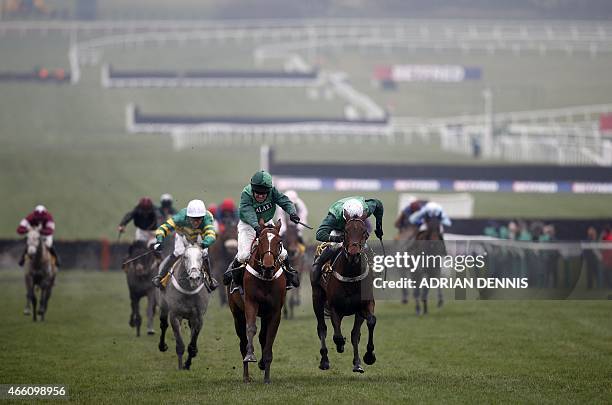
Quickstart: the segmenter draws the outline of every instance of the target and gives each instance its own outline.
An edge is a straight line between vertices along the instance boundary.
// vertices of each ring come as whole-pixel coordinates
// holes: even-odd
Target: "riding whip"
[[[303,226],[308,229],[313,230],[313,228],[306,224],[301,222],[300,220],[298,223],[299,224]]]
[[[379,238],[379,239],[381,246],[383,254],[383,256],[386,256],[386,254],[382,238]],[[383,277],[383,281],[386,281],[387,275],[387,267],[385,266],[384,274]],[[383,286],[384,288],[384,283]]]
[[[155,252],[155,250],[150,250],[146,252],[128,260],[123,263],[122,266],[124,266],[132,262],[145,256]]]

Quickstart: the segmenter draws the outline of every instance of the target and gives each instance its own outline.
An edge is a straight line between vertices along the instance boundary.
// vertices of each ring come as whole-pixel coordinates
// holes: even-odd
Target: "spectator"
[[[601,270],[600,266],[601,258],[601,254],[598,250],[591,248],[583,249],[583,258],[585,267],[587,274],[587,288],[589,289],[601,287]],[[587,241],[594,243],[598,242],[597,231],[592,225],[587,230]]]

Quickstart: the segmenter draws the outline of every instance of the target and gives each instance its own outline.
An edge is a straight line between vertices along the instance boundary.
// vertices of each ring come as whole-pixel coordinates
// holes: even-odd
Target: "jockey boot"
[[[244,263],[242,263],[235,257],[228,267],[226,271],[223,276],[223,284],[227,286],[233,281],[235,285],[242,285],[242,277],[239,277],[242,273],[241,269],[245,266]]]
[[[287,281],[287,289],[298,288],[300,285],[299,274],[292,268],[288,255],[283,262],[284,273]]]
[[[203,267],[205,267],[205,271],[208,279],[209,280],[208,285],[210,292],[214,291],[219,285],[219,284],[213,276],[212,277],[211,271],[211,267],[210,258],[206,255],[205,261],[206,265]]]
[[[159,271],[157,275],[152,278],[152,283],[155,287],[160,288],[161,286],[161,281],[167,274],[169,270],[176,261],[179,258],[173,254],[170,254],[160,263],[159,267]]]
[[[322,268],[325,263],[332,259],[336,255],[338,248],[333,246],[328,246],[315,260],[313,264],[312,279],[313,283],[315,284],[319,283],[322,272]]]
[[[55,263],[57,268],[61,267],[61,264],[60,259],[54,246],[51,246],[49,249],[50,252],[55,259]]]

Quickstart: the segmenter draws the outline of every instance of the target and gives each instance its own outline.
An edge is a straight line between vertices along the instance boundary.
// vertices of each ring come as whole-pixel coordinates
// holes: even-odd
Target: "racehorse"
[[[320,351],[321,357],[319,368],[326,371],[330,366],[326,344],[327,326],[325,322],[325,306],[329,308],[334,332],[333,339],[338,353],[343,353],[346,340],[342,335],[341,323],[344,316],[355,315],[353,327],[351,334],[351,342],[353,346],[353,372],[364,373],[359,354],[359,345],[361,334],[361,326],[365,319],[368,329],[368,337],[367,350],[362,360],[369,365],[375,364],[373,336],[376,320],[374,313],[375,303],[372,290],[373,276],[369,269],[368,260],[363,250],[369,235],[365,221],[366,215],[355,217],[347,220],[344,231],[344,241],[341,249],[332,261],[331,271],[323,273],[317,283],[311,276],[313,307],[317,320],[317,333],[321,343]]]
[[[204,266],[206,261],[203,256],[203,250],[196,242],[186,247],[183,255],[173,266],[166,278],[167,282],[166,286],[161,292],[160,322],[161,334],[158,347],[161,352],[167,351],[168,347],[165,341],[165,336],[169,323],[172,327],[176,343],[176,352],[178,360],[178,369],[190,369],[192,360],[198,353],[197,340],[203,325],[203,318],[207,310],[210,294],[206,286]],[[191,332],[191,338],[188,347],[188,356],[184,364],[183,357],[185,346],[180,331],[180,324],[183,319],[187,319]]]
[[[253,340],[257,332],[256,319],[258,315],[261,319],[261,330],[259,334],[259,340],[262,350],[262,357],[258,364],[259,369],[264,371],[264,383],[270,384],[270,366],[273,358],[272,347],[277,333],[281,318],[281,309],[285,301],[286,281],[282,267],[281,253],[283,248],[279,234],[281,223],[279,219],[275,225],[264,225],[264,221],[260,219],[261,233],[254,241],[251,248],[251,254],[243,276],[244,299],[236,288],[232,293],[228,285],[229,306],[234,318],[234,324],[236,333],[240,340],[240,350],[243,357],[243,379],[245,383],[252,381],[249,375],[248,363],[257,361],[254,352]]]
[[[42,322],[44,320],[55,279],[56,275],[56,269],[55,262],[38,229],[34,228],[29,231],[27,235],[27,271],[25,276],[25,280],[28,302],[31,304],[33,321],[37,321],[38,314]],[[35,291],[35,287],[39,287],[40,291],[40,304],[37,311],[37,299]]]
[[[223,274],[236,255],[237,253],[237,221],[232,218],[222,219],[222,228],[217,240],[209,249],[212,263],[212,275],[218,280],[223,279]],[[221,307],[227,304],[227,295],[225,289],[218,289]]]
[[[142,320],[139,310],[139,303],[142,297],[147,296],[147,335],[154,335],[153,325],[155,308],[157,305],[157,295],[155,287],[151,284],[151,279],[156,272],[159,262],[154,254],[149,254],[129,263],[124,266],[130,296],[131,306],[131,312],[129,321],[129,325],[136,328],[136,336],[140,336],[140,331]],[[149,249],[146,242],[142,241],[135,241],[130,248],[130,256],[136,257],[145,254]]]
[[[291,265],[297,272],[300,279],[304,268],[304,251],[299,239],[299,231],[297,225],[288,221],[286,224],[286,229],[283,238],[283,244],[286,248]],[[288,297],[287,301],[283,307],[283,314],[285,319],[294,319],[294,308],[300,305],[300,290],[298,287],[288,291]]]
[[[442,226],[440,222],[442,218],[425,216],[425,229],[418,232],[415,239],[417,241],[416,246],[422,251],[429,256],[446,256],[446,251],[443,240],[443,235]],[[433,268],[420,268],[416,269],[412,277],[416,280],[414,292],[416,314],[420,316],[421,310],[419,299],[422,304],[422,311],[423,315],[428,314],[428,307],[427,303],[429,288],[426,286],[419,288],[421,282],[425,277],[427,279],[440,277],[440,268],[436,266]],[[438,308],[443,305],[442,289],[438,287]]]

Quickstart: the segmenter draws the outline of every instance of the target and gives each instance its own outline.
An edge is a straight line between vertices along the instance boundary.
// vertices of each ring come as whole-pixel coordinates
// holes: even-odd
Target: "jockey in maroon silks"
[[[55,259],[56,266],[60,267],[60,259],[53,245],[53,236],[55,229],[55,224],[52,214],[42,205],[37,205],[31,213],[21,220],[17,229],[17,233],[21,235],[26,235],[31,229],[38,229],[42,237],[45,244]],[[19,266],[23,266],[27,250],[27,246],[20,258],[19,262]]]

